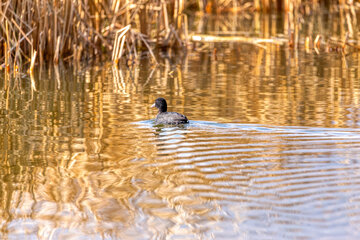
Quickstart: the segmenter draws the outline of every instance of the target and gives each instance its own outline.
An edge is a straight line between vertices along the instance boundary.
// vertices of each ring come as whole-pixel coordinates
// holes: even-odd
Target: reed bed
[[[295,46],[297,42],[298,15],[306,13],[319,6],[320,1],[284,0],[204,0],[172,0],[168,1],[162,0],[58,0],[51,1],[39,0],[7,0],[0,3],[0,19],[2,23],[0,27],[0,66],[8,72],[24,72],[24,70],[33,71],[35,65],[51,62],[57,64],[61,61],[90,61],[97,59],[111,58],[116,65],[123,59],[125,64],[129,65],[135,63],[139,57],[148,54],[154,63],[158,62],[154,49],[168,50],[173,49],[186,49],[190,41],[195,41],[188,30],[188,19],[184,11],[191,9],[209,13],[259,11],[279,10],[288,12],[291,24],[288,39],[289,45]],[[355,8],[359,8],[359,2],[338,0],[320,2],[330,8],[336,8],[342,11],[347,20],[350,39],[357,31]],[[315,46],[320,46],[321,39],[317,39]],[[343,41],[340,46],[345,46]]]
[[[360,7],[360,2],[357,0],[348,0],[350,1],[342,0],[198,0],[196,5],[198,6],[199,10],[210,13],[232,12],[253,11],[260,11],[264,12],[275,11],[283,11],[290,12],[294,10],[298,11],[302,11],[301,8],[306,7],[315,8],[320,5],[329,9],[332,8]],[[195,6],[190,4],[188,5]]]
[[[9,71],[30,64],[32,70],[35,63],[52,62],[56,64],[61,60],[66,61],[76,60],[76,61],[107,57],[113,53],[113,60],[117,61],[124,53],[130,58],[134,58],[139,55],[138,51],[145,50],[153,56],[152,51],[153,46],[164,48],[184,47],[186,37],[182,36],[187,33],[185,27],[186,18],[183,14],[184,6],[184,0],[175,0],[171,1],[155,0],[142,1],[130,0],[123,1],[117,0],[56,0],[52,1],[38,0],[8,0],[2,2],[0,6],[0,21],[5,24],[0,24],[0,64]],[[127,28],[123,35],[118,33]]]

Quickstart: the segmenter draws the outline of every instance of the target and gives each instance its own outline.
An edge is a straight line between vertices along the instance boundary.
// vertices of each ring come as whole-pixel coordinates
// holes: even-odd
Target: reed
[[[320,4],[337,7],[346,20],[348,36],[352,39],[357,30],[355,8],[359,8],[359,4],[353,1],[333,0],[322,1],[288,0],[179,0],[140,0],[56,0],[52,1],[38,0],[5,0],[0,3],[0,21],[4,24],[0,24],[0,63],[8,72],[17,71],[23,72],[39,63],[52,62],[56,64],[60,61],[85,61],[96,58],[111,58],[116,65],[125,57],[125,63],[130,64],[140,56],[139,51],[145,51],[153,61],[157,63],[155,48],[165,50],[186,48],[191,38],[187,27],[188,21],[184,11],[195,6],[201,11],[214,13],[248,11],[258,10],[263,11],[279,10],[289,12],[292,19],[297,19],[298,11],[307,7],[315,7]],[[297,41],[297,23],[294,22],[292,28],[296,47]],[[32,54],[36,52],[36,58]]]
[[[320,4],[328,8],[336,6],[343,8],[344,6],[350,8],[359,7],[359,3],[353,0],[348,1],[342,0],[322,0],[324,1],[316,0],[198,0],[196,1],[189,1],[188,5],[190,6],[197,5],[198,9],[204,12],[210,13],[231,12],[235,12],[252,10],[265,12],[274,11],[281,11],[290,12],[306,5],[311,5],[309,6],[315,7]]]
[[[56,0],[52,1],[38,0],[8,0],[2,2],[0,6],[0,20],[6,24],[0,24],[0,43],[3,47],[0,51],[0,63],[4,64],[12,71],[15,67],[26,68],[32,63],[32,69],[36,63],[52,62],[56,64],[60,61],[85,60],[96,57],[111,56],[119,60],[123,54],[127,56],[134,55],[138,56],[137,51],[146,50],[154,59],[153,47],[167,48],[182,47],[186,45],[182,40],[185,32],[183,12],[185,4],[183,0],[174,0],[170,1],[160,0],[139,1],[133,0],[122,1],[118,0]],[[34,51],[38,52],[36,62],[31,62]],[[125,28],[128,30],[121,35],[122,39],[118,39],[120,30]]]

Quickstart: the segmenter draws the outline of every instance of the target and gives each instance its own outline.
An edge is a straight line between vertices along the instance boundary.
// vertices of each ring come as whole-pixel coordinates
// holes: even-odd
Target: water
[[[36,72],[34,79],[37,91],[32,92],[30,77],[15,79],[7,89],[3,75],[0,87],[0,157],[0,238],[11,239],[334,239],[356,239],[360,238],[360,107],[359,52],[350,52],[346,56],[336,53],[295,51],[283,46],[268,45],[266,50],[247,44],[215,44],[216,56],[211,49],[190,52],[180,58],[168,57],[156,68],[146,59],[131,69],[123,67],[116,69],[109,64],[50,68]],[[158,95],[166,97],[170,110],[184,113],[190,120],[190,124],[182,126],[152,126],[156,111],[149,108]]]

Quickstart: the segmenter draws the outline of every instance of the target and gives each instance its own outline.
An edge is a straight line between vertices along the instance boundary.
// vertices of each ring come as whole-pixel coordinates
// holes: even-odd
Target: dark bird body
[[[167,112],[167,104],[165,99],[163,98],[157,98],[152,106],[158,108],[158,110],[159,110],[155,120],[155,124],[184,124],[189,122],[186,116],[176,112]]]

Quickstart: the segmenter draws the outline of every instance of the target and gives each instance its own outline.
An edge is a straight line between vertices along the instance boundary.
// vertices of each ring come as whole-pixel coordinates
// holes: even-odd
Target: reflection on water
[[[307,239],[348,237],[355,239],[360,236],[360,161],[360,102],[359,53],[349,53],[346,57],[336,53],[295,53],[284,46],[267,45],[266,50],[255,46],[240,44],[216,44],[217,56],[205,51],[192,53],[180,59],[169,58],[155,68],[145,61],[130,69],[115,69],[110,64],[84,68],[54,68],[38,72],[35,77],[36,91],[30,92],[31,81],[27,78],[14,80],[10,85],[0,82],[0,166],[0,238],[19,239],[89,239],[212,239]],[[166,97],[170,109],[188,115],[191,124],[180,127],[154,127],[151,120],[157,113],[149,107],[158,96]]]

